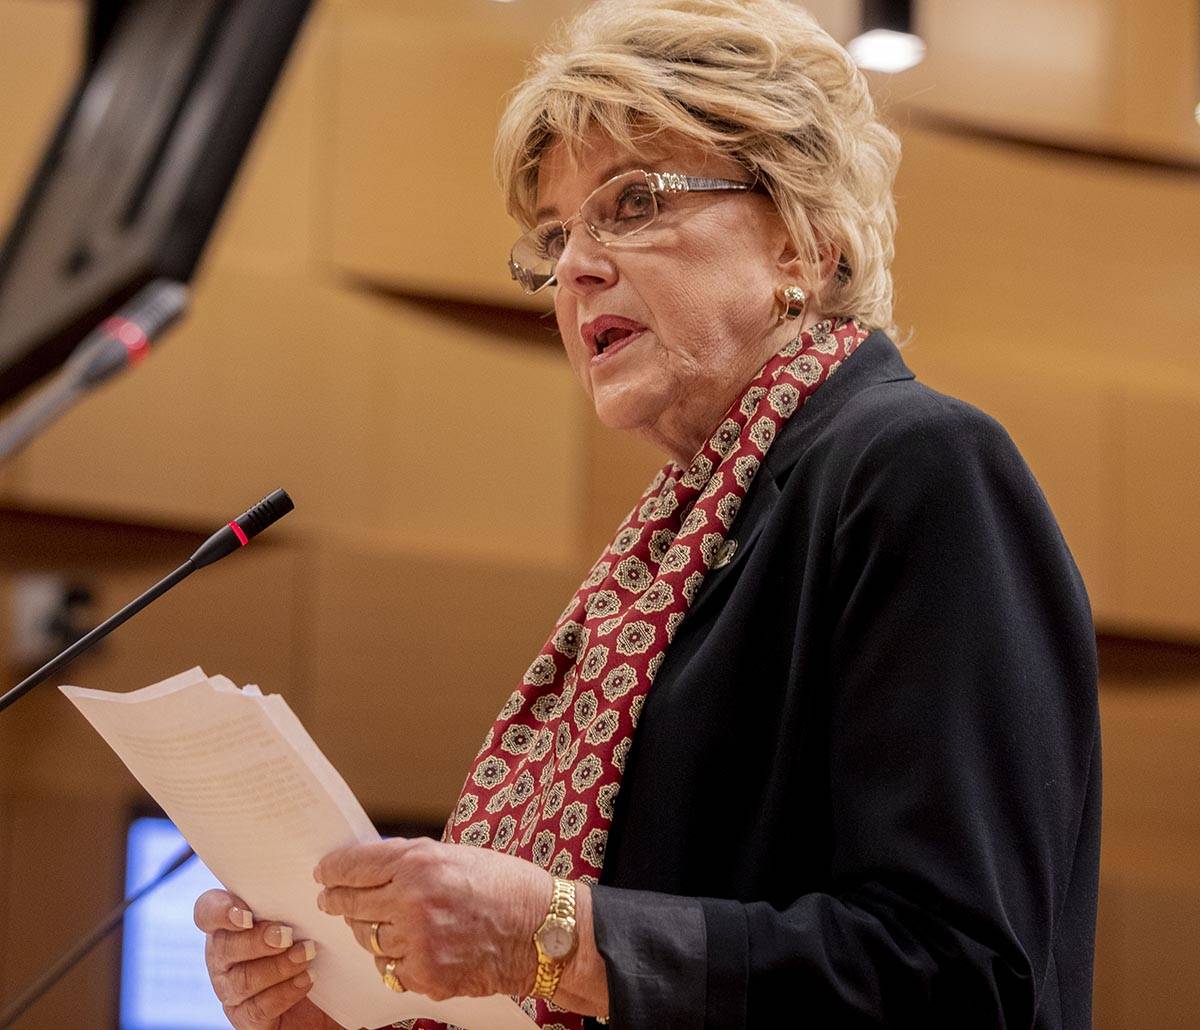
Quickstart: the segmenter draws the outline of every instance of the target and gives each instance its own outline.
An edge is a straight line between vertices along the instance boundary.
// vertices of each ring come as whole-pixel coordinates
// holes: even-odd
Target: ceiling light
[[[864,69],[893,73],[913,67],[923,59],[926,50],[924,42],[913,30],[912,0],[862,0],[862,33],[848,44],[847,49],[857,64]]]
[[[915,34],[898,32],[887,29],[875,28],[860,35],[847,44],[847,49],[856,64],[865,69],[890,73],[903,71],[921,62],[925,53],[925,43]]]

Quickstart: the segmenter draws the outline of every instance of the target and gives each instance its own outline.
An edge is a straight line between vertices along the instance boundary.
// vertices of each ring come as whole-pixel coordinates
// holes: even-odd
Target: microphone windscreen
[[[285,490],[277,489],[261,501],[211,535],[194,553],[189,560],[191,568],[199,568],[210,564],[248,544],[251,539],[276,522],[295,507]]]
[[[254,537],[294,509],[294,503],[284,489],[277,489],[234,520],[244,533],[248,541]]]

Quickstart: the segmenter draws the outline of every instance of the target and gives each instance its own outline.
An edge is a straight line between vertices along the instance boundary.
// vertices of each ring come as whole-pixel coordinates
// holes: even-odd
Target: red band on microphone
[[[149,341],[144,331],[136,323],[119,316],[113,316],[105,321],[103,327],[104,331],[117,340],[125,347],[131,363],[137,363],[144,359],[149,352]]]
[[[249,539],[244,531],[236,521],[232,521],[227,524],[232,530],[240,542],[240,546],[247,546]]]

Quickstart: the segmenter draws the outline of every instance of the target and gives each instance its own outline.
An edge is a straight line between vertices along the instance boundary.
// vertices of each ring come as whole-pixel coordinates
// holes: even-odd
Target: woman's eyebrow
[[[663,162],[656,160],[647,160],[643,158],[629,159],[617,163],[609,167],[597,177],[596,186],[603,184],[615,176],[631,170],[639,169],[653,172]],[[535,221],[539,223],[550,217],[556,217],[558,213],[556,206],[550,205],[538,208],[535,214]]]

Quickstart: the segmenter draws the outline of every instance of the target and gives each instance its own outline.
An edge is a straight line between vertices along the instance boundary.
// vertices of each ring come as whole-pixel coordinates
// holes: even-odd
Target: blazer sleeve
[[[1044,498],[1008,436],[996,422],[969,406],[933,394],[881,428],[854,456],[840,501],[829,582],[830,641],[828,754],[833,847],[828,892],[805,894],[783,910],[764,902],[659,897],[651,906],[640,892],[598,887],[595,908],[598,944],[607,961],[613,1027],[737,1028],[765,1026],[789,1012],[788,1025],[867,1027],[909,1025],[990,1028],[1031,1026],[1043,991],[1054,978],[1053,950],[1074,865],[1098,861],[1096,841],[1079,842],[1082,811],[1099,803],[1095,633],[1082,583]],[[656,970],[671,975],[649,987]],[[663,918],[673,904],[680,919]]]

